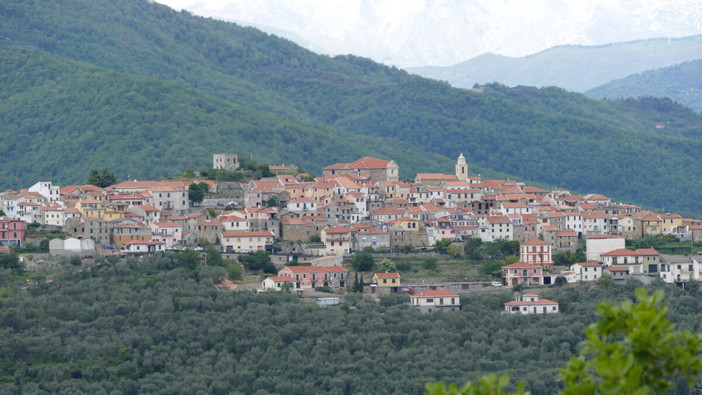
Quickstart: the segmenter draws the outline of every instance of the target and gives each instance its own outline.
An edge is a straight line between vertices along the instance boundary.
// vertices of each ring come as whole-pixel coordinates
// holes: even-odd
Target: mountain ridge
[[[484,54],[452,66],[407,68],[409,72],[429,78],[446,81],[457,87],[469,88],[476,84],[497,82],[510,86],[523,85],[541,87],[554,85],[575,92],[583,92],[610,81],[623,78],[633,74],[702,58],[702,35],[671,39],[660,38],[599,45],[595,46],[569,45],[558,46],[519,58],[493,54],[486,58]]]

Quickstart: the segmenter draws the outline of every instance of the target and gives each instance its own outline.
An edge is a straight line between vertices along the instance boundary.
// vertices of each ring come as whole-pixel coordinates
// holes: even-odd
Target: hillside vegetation
[[[208,167],[214,152],[250,153],[267,163],[295,163],[314,173],[326,165],[369,155],[397,161],[403,178],[412,178],[416,172],[452,171],[455,158],[463,151],[475,174],[489,169],[518,178],[578,191],[603,193],[617,199],[702,216],[702,165],[700,161],[702,120],[696,113],[669,112],[606,101],[597,101],[559,89],[508,88],[491,84],[479,90],[461,90],[353,56],[330,57],[315,55],[287,41],[254,29],[192,16],[151,2],[119,0],[111,1],[65,0],[55,2],[7,1],[0,4],[0,68],[0,138],[13,143],[1,147],[0,189],[24,187],[40,178],[56,177],[56,183],[81,182],[90,167],[109,165],[121,177],[156,177],[180,174],[185,167]],[[654,125],[663,120],[671,125],[662,135]]]
[[[518,316],[501,314],[505,303],[513,298],[511,291],[477,293],[461,296],[462,311],[424,314],[406,304],[407,296],[390,295],[382,297],[379,303],[351,298],[340,308],[323,308],[289,294],[272,292],[260,294],[222,291],[213,287],[226,269],[205,265],[190,269],[180,266],[174,254],[138,259],[133,257],[96,266],[68,269],[48,283],[40,273],[31,278],[38,283],[23,291],[24,281],[12,286],[10,270],[0,270],[0,385],[1,393],[113,393],[279,393],[284,394],[335,393],[422,393],[426,382],[443,380],[461,383],[487,373],[509,373],[514,381],[524,380],[534,394],[556,393],[562,386],[557,373],[580,348],[586,326],[595,321],[595,304],[606,300],[616,304],[631,297],[639,281],[606,288],[583,284],[571,287],[537,290],[540,295],[559,302],[561,313],[547,316]],[[675,292],[669,317],[681,329],[700,330],[702,303],[694,290]]]
[[[601,85],[585,92],[588,96],[599,99],[607,98],[611,99],[645,97],[669,98],[702,114],[702,60],[696,60],[677,65],[636,74]]]

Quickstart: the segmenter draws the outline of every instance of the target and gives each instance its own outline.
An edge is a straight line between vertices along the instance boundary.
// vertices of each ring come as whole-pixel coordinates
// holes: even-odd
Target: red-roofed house
[[[345,256],[349,255],[352,249],[351,241],[353,233],[353,230],[345,227],[346,226],[333,226],[325,228],[320,232],[321,240],[325,245],[324,253],[327,255],[341,255]]]
[[[369,176],[373,184],[380,181],[397,181],[399,178],[399,166],[393,161],[388,161],[380,159],[368,157],[364,157],[352,163],[340,163],[323,168],[323,175],[340,175],[347,174]]]
[[[438,173],[418,173],[415,178],[414,183],[419,184],[426,187],[437,187],[448,181],[458,181],[458,177],[455,175],[449,175]]]
[[[230,253],[234,252],[238,253],[242,253],[265,250],[267,245],[272,245],[274,240],[274,236],[272,232],[268,231],[260,231],[256,232],[222,232],[220,237],[221,247],[224,252]]]
[[[148,241],[133,240],[123,243],[121,248],[130,254],[153,254],[157,252],[161,252],[165,251],[165,243],[158,241]]]
[[[389,273],[375,273],[371,281],[371,286],[390,288],[395,292],[400,285],[400,277],[399,273],[395,272]]]
[[[291,287],[294,283],[293,277],[283,276],[274,276],[265,278],[262,282],[262,290],[270,290],[281,291],[283,286],[286,282],[291,284]]]
[[[145,226],[138,225],[131,223],[127,223],[118,225],[113,228],[112,239],[112,244],[118,249],[128,242],[133,241],[148,242],[152,240],[151,229]]]
[[[622,267],[616,266],[603,267],[603,275],[606,274],[612,277],[615,282],[622,282],[626,280],[630,273],[630,269],[626,266]]]
[[[460,299],[459,295],[449,291],[441,290],[426,290],[410,296],[411,298],[411,305],[417,307],[421,312],[444,311],[456,311],[460,309]]]
[[[627,267],[630,274],[642,274],[643,272],[641,255],[637,252],[626,249],[619,249],[610,251],[601,255],[604,265],[608,267],[612,266],[615,267]]]
[[[553,262],[551,250],[551,244],[539,239],[533,239],[520,244],[520,262],[535,264],[550,268],[553,266]]]
[[[507,286],[515,286],[519,284],[532,285],[543,285],[543,269],[542,265],[522,262],[516,262],[518,263],[502,266],[503,277]]]
[[[539,295],[532,293],[527,293],[518,298],[517,300],[505,303],[505,312],[512,314],[553,314],[559,312],[559,303],[549,300],[540,298]]]
[[[318,287],[344,288],[347,282],[348,274],[347,270],[339,266],[287,266],[279,271],[278,275],[282,277],[287,277],[292,279],[295,289],[308,289]]]

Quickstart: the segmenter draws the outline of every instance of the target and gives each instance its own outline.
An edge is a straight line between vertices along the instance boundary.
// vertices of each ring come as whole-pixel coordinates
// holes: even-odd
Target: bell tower
[[[468,176],[468,166],[466,162],[465,158],[462,153],[461,153],[457,160],[456,166],[455,169],[455,173],[458,180],[466,180]]]

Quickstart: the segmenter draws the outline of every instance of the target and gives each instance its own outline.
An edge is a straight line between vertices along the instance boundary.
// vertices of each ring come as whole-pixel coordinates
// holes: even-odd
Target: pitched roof
[[[616,249],[600,255],[603,257],[606,256],[638,256],[642,255],[638,253],[638,252],[626,249]]]
[[[267,278],[273,281],[283,281],[281,282],[290,281],[294,281],[292,277],[286,276],[272,276]]]
[[[378,278],[400,278],[400,277],[399,273],[395,272],[389,272],[384,273],[375,273],[375,276]]]
[[[601,234],[603,235],[597,235],[589,236],[588,235],[587,240],[600,239],[624,239],[624,236],[620,235],[607,235]]]
[[[511,301],[504,304],[507,306],[516,306],[537,305],[557,305],[560,303],[546,299],[543,299],[539,298],[539,300],[535,301]]]
[[[603,266],[599,263],[595,262],[578,262],[572,265],[578,265],[584,267],[599,267]]]
[[[443,290],[426,290],[410,296],[413,298],[417,298],[444,297],[458,297],[459,295],[449,291]]]
[[[521,262],[517,262],[515,263],[503,266],[502,265],[502,269],[522,269],[537,268],[541,268],[541,265]]]
[[[167,222],[154,222],[154,225],[158,227],[179,227],[179,225],[177,223],[173,222],[165,221]]]
[[[535,238],[522,243],[522,245],[549,245],[551,244],[543,240],[537,239],[539,238]]]
[[[353,232],[353,229],[346,228],[346,227],[342,225],[337,225],[339,226],[335,226],[324,229],[325,234],[341,234]]]
[[[222,237],[272,237],[274,236],[272,232],[268,231],[255,231],[251,232],[224,232],[222,233]]]
[[[624,266],[608,266],[610,267],[606,267],[602,270],[606,270],[614,272],[621,272],[628,271],[629,269],[628,267]]]
[[[338,266],[287,266],[283,269],[288,269],[294,273],[317,272],[347,272],[347,270],[342,267]]]
[[[387,168],[390,163],[390,161],[369,157],[364,157],[348,165],[350,169],[383,169]]]

